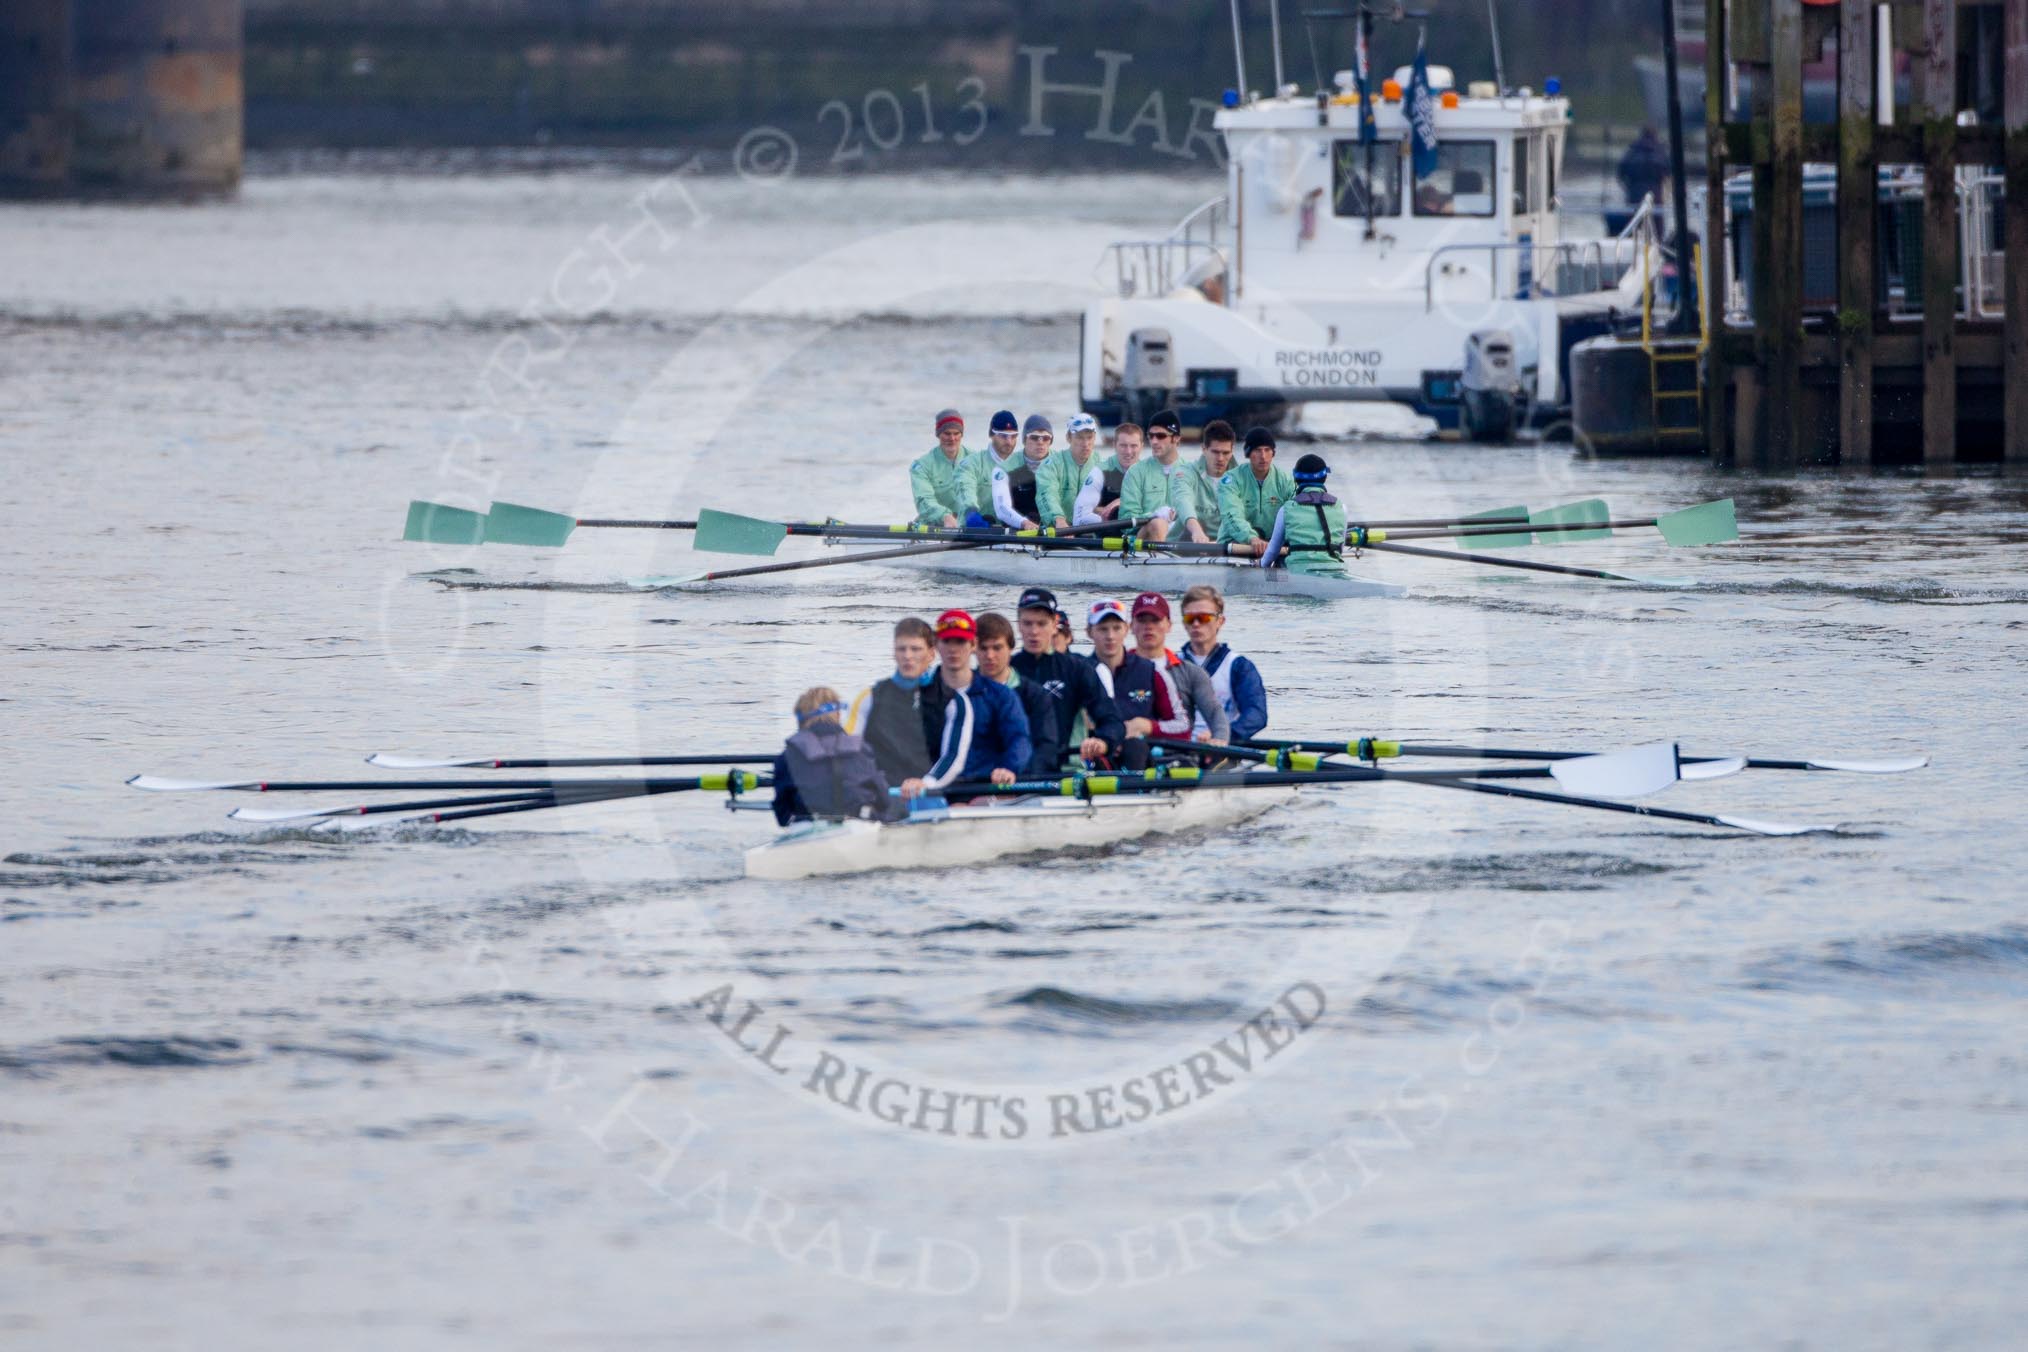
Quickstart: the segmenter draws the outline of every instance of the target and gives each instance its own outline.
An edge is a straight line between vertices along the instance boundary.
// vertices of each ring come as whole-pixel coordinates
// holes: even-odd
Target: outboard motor
[[[1503,328],[1477,331],[1468,338],[1460,384],[1464,430],[1471,441],[1500,442],[1511,440],[1517,425],[1524,420],[1527,400],[1512,334]]]
[[[1142,328],[1131,331],[1127,344],[1123,384],[1129,421],[1144,423],[1149,416],[1171,404],[1173,391],[1178,388],[1173,358],[1170,331],[1159,328]]]

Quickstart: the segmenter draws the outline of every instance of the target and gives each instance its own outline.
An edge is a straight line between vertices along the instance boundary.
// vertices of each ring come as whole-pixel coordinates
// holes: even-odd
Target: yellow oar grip
[[[749,771],[708,772],[699,776],[701,788],[705,790],[731,790],[738,793],[758,788],[759,778],[756,773]]]

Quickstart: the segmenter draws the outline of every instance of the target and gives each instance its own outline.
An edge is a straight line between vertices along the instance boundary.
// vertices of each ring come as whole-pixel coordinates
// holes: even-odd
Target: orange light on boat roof
[[[1455,90],[1445,90],[1441,97],[1441,106],[1446,109],[1456,109],[1459,105],[1459,97]]]
[[[1382,98],[1389,102],[1399,102],[1402,97],[1402,87],[1398,82],[1391,78],[1384,81],[1382,88]]]

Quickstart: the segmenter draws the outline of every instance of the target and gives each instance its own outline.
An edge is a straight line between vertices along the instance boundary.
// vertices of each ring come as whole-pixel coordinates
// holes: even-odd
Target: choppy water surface
[[[1765,774],[1672,790],[1675,807],[1842,824],[1837,834],[1768,841],[1403,785],[1317,794],[1235,833],[976,870],[770,886],[739,876],[766,819],[683,799],[345,839],[226,823],[233,796],[135,794],[126,775],[356,776],[372,750],[484,754],[767,749],[802,687],[877,677],[896,615],[1012,603],[994,587],[860,565],[676,595],[615,592],[602,584],[700,566],[681,536],[586,532],[561,551],[429,549],[396,541],[408,498],[506,499],[591,514],[690,515],[698,506],[894,520],[936,406],[1072,412],[1078,307],[1105,239],[1163,229],[1210,190],[1172,179],[903,179],[750,187],[709,179],[596,276],[582,251],[625,235],[651,179],[586,175],[256,179],[240,204],[171,212],[44,206],[0,213],[6,778],[0,781],[0,1327],[9,1346],[565,1346],[717,1343],[1417,1347],[2004,1346],[2019,1336],[2028,1263],[2028,1099],[2019,1032],[2028,979],[2019,727],[2028,493],[2000,480],[1722,479],[1692,464],[1576,464],[1565,452],[1429,446],[1399,420],[1333,421],[1337,487],[1372,516],[1606,497],[1625,515],[1736,495],[1748,540],[1674,555],[1632,536],[1544,555],[1699,580],[1694,590],[1622,589],[1376,557],[1362,570],[1415,588],[1392,603],[1235,603],[1231,635],[1266,671],[1276,730],[1591,747],[1679,736],[1690,751],[1935,755],[1934,769],[1899,779]]]

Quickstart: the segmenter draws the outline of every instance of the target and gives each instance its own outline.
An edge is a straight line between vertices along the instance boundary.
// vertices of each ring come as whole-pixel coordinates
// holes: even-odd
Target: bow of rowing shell
[[[881,869],[959,867],[1017,855],[1114,844],[1144,836],[1239,824],[1289,801],[1299,790],[1288,789],[1209,789],[1117,799],[1021,801],[977,807],[959,807],[894,823],[851,821],[811,823],[790,830],[744,854],[747,877],[780,880],[857,873]]]

